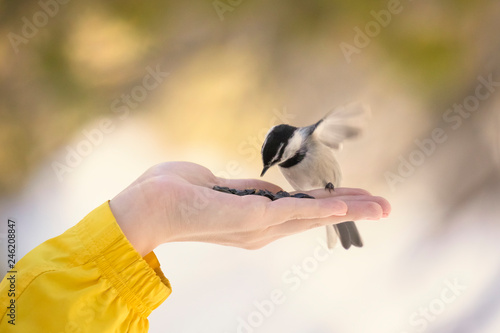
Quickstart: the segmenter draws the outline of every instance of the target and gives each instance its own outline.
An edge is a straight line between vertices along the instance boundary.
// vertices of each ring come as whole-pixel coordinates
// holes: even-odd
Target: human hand
[[[343,222],[364,219],[376,220],[389,215],[391,209],[389,203],[383,198],[370,195],[367,191],[360,189],[338,188],[331,192],[320,189],[306,192],[317,199],[284,198],[274,201],[257,195],[239,196],[215,191],[211,188],[216,185],[239,189],[256,188],[276,192],[282,190],[278,186],[261,180],[245,179],[225,179],[214,176],[208,169],[197,164],[185,162],[168,162],[153,166],[123,191],[110,201],[111,210],[127,238],[138,252],[144,256],[162,243],[180,241],[199,241],[252,249],[260,248],[277,239],[317,227]]]

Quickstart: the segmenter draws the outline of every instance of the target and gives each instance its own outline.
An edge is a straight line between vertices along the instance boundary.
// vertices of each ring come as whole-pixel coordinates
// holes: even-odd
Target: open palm
[[[282,190],[278,186],[264,181],[252,179],[225,179],[214,176],[207,168],[188,162],[167,162],[152,167],[127,188],[113,199],[110,204],[115,217],[126,235],[136,248],[133,240],[137,239],[146,252],[163,243],[177,241],[197,241],[214,243],[252,249],[257,249],[277,239],[313,228],[350,220],[370,219],[375,220],[387,216],[390,211],[390,204],[383,198],[372,196],[365,190],[359,189],[339,188],[331,193],[322,189],[307,192],[317,199],[285,198],[273,201],[265,197],[252,195],[238,196],[211,190],[214,185],[225,186],[238,189],[252,188],[269,190],[275,192]]]

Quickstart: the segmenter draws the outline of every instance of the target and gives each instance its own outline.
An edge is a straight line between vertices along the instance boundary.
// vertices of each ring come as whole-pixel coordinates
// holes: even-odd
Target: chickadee
[[[335,151],[340,150],[343,140],[358,137],[370,110],[362,104],[355,103],[342,107],[336,108],[315,124],[305,127],[299,127],[283,124],[272,127],[267,134],[261,151],[264,167],[261,174],[261,178],[271,166],[278,164],[280,170],[292,187],[298,191],[304,191],[322,187],[331,191],[336,187],[340,186],[342,176],[340,167],[335,157]],[[328,248],[332,248],[336,245],[338,236],[344,249],[348,249],[352,246],[362,247],[363,243],[354,221],[348,221],[326,227]]]

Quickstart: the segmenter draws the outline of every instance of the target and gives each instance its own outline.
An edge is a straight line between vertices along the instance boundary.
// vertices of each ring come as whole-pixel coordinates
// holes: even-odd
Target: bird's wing
[[[345,106],[338,107],[330,112],[321,120],[317,124],[313,125],[315,127],[313,133],[319,141],[331,148],[336,149],[341,149],[341,143],[346,139],[353,138],[359,135],[365,126],[366,122],[370,115],[370,109],[367,105],[360,103],[352,103]]]

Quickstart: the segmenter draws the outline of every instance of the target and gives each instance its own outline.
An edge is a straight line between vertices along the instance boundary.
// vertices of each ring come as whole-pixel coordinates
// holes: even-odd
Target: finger
[[[279,224],[289,220],[322,218],[334,215],[337,216],[345,216],[348,207],[344,202],[334,198],[316,199],[290,198],[282,198],[282,199],[274,201],[268,203],[263,219],[265,226],[269,226]]]
[[[268,190],[274,192],[282,191],[282,188],[274,184],[265,181],[254,179],[230,179],[218,178],[217,181],[219,186],[223,186],[232,188],[237,189],[259,189]]]
[[[322,198],[333,197],[344,196],[359,195],[363,195],[367,196],[371,195],[369,192],[363,189],[357,188],[335,188],[335,190],[330,191],[323,189],[318,189],[307,191],[301,193],[306,193],[316,198]],[[293,192],[293,193],[302,192],[300,191],[295,191],[297,192]]]
[[[361,201],[369,201],[377,203],[381,208],[382,210],[382,217],[388,217],[391,212],[392,208],[390,204],[385,198],[377,196],[360,196],[352,197],[354,196],[349,197],[339,196],[341,197],[337,197],[337,199],[345,201],[349,206],[352,202]]]
[[[380,219],[383,213],[382,208],[377,202],[367,201],[355,201],[357,202],[348,203],[348,214],[342,217],[336,216],[330,216],[321,218],[292,220],[276,225],[270,227],[266,232],[269,237],[277,237],[290,235],[306,231],[311,229],[328,225],[341,223],[347,221],[354,221],[367,219],[374,220]]]

